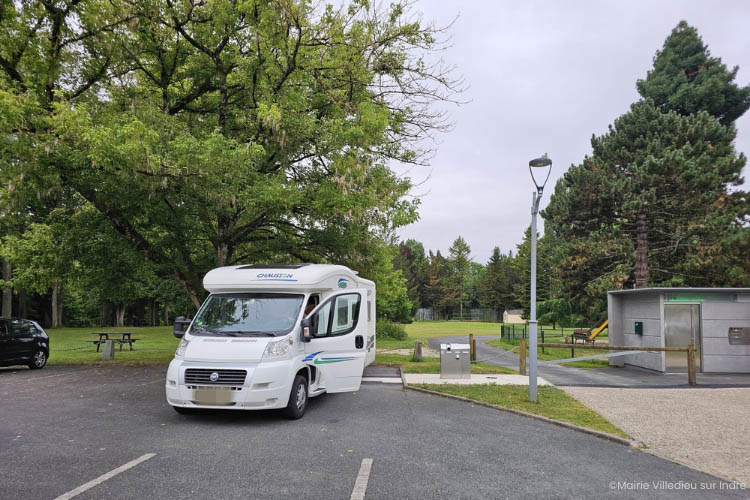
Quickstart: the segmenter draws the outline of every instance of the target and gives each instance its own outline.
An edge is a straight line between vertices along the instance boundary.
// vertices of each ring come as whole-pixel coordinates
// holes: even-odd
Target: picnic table
[[[112,341],[114,343],[119,344],[121,352],[124,344],[128,344],[132,352],[133,348],[133,343],[141,339],[132,338],[132,332],[93,332],[92,335],[98,335],[98,340],[87,341],[96,345],[96,351],[99,352],[101,345],[108,341]],[[110,335],[116,336],[120,335],[120,338],[110,338]]]
[[[578,340],[582,340],[584,344],[590,342],[589,337],[591,333],[591,329],[575,329],[571,339],[573,343],[577,343]]]

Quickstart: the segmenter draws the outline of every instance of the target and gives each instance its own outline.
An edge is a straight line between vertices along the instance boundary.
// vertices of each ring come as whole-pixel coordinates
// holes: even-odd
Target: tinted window
[[[7,335],[7,329],[5,320],[0,320],[0,336],[5,335]]]
[[[17,320],[13,319],[15,320],[10,320],[10,327],[12,335],[17,335],[21,336],[32,335],[37,333],[37,329],[32,322],[24,320]]]

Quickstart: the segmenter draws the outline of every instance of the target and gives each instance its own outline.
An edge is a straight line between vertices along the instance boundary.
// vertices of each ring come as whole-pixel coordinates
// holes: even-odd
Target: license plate
[[[232,390],[228,387],[201,387],[193,391],[193,401],[203,404],[212,405],[217,405],[226,404],[232,402]]]

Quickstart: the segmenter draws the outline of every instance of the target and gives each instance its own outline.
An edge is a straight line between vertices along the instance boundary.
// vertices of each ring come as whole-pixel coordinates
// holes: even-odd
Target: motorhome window
[[[214,294],[210,296],[201,308],[194,321],[190,333],[198,335],[226,335],[231,336],[250,335],[283,335],[290,332],[294,325],[300,312],[304,295],[288,294],[233,293],[231,294]]]
[[[348,334],[356,327],[358,319],[361,298],[358,293],[351,294],[339,295],[328,301],[312,316],[313,336],[320,337]]]
[[[360,294],[348,294],[346,295],[340,295],[335,298],[334,315],[330,332],[331,335],[341,335],[352,331],[356,325],[360,303]]]
[[[320,308],[313,318],[313,332],[315,336],[319,337],[323,337],[328,334],[328,330],[331,307],[331,303],[330,301]]]

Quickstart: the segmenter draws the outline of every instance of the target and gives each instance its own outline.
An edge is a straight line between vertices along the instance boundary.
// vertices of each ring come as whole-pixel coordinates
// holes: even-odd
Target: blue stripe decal
[[[317,351],[319,352],[312,353],[306,356],[302,361],[303,362],[312,361],[314,357],[323,352],[324,351]]]

